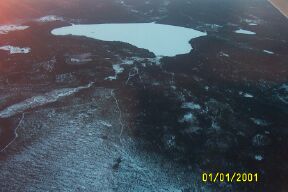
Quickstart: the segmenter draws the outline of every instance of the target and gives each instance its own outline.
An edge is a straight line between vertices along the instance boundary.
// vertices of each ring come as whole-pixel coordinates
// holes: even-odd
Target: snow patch
[[[186,102],[182,104],[181,108],[194,110],[198,110],[202,108],[201,107],[199,104],[196,104],[192,102]]]
[[[94,83],[89,83],[88,85],[75,88],[67,88],[54,90],[43,95],[35,96],[27,99],[21,102],[8,107],[0,112],[0,118],[8,118],[23,112],[29,109],[30,109],[41,106],[58,101],[60,98],[69,96],[80,91],[84,89],[90,88],[93,84]]]
[[[10,54],[26,54],[30,52],[31,50],[31,48],[25,47],[24,48],[16,47],[8,45],[0,47],[0,50],[9,51]]]
[[[254,96],[253,95],[249,93],[245,93],[240,91],[239,94],[240,95],[247,98],[253,98]]]
[[[264,53],[270,54],[274,54],[274,52],[266,50],[263,50]]]
[[[114,76],[110,76],[105,79],[107,80],[116,80],[118,75],[122,73],[124,70],[124,68],[120,66],[122,65],[120,64],[116,64],[112,66],[115,73],[115,75]]]
[[[125,69],[121,66],[128,65],[133,65],[136,63],[134,62],[141,63],[143,67],[146,67],[148,65],[154,65],[152,64],[159,65],[161,63],[161,59],[160,57],[150,58],[131,57],[130,57],[128,58],[123,59],[118,63],[120,64],[115,64],[112,66],[115,73],[115,75],[113,76],[106,77],[105,80],[111,80],[109,81],[116,80],[119,74],[123,73]],[[138,74],[138,68],[134,68],[137,72]]]
[[[25,30],[25,29],[29,28],[29,26],[25,26],[13,25],[0,25],[0,34],[6,34],[12,31]]]
[[[47,22],[60,21],[64,21],[64,18],[62,17],[57,16],[53,15],[50,15],[42,17],[36,20],[39,22]]]
[[[117,65],[113,65],[113,70],[114,70],[116,75],[119,74],[121,74],[124,70],[124,68],[119,65],[121,64],[115,64]]]
[[[263,159],[263,156],[261,155],[256,155],[254,156],[255,160],[260,161],[264,160]]]
[[[210,29],[216,29],[224,27],[216,24],[205,24],[205,26],[212,28]]]
[[[112,124],[109,123],[101,120],[99,121],[100,123],[101,124],[107,127],[112,127]]]
[[[183,118],[179,120],[180,123],[184,123],[184,122],[188,123],[192,123],[195,119],[194,115],[192,113],[188,113],[184,115]]]
[[[249,25],[251,26],[255,26],[259,24],[260,22],[259,18],[258,20],[254,19],[244,19],[243,21]]]
[[[253,98],[254,96],[248,93],[244,93],[244,95],[243,96],[247,98]]]
[[[230,55],[226,53],[222,52],[220,52],[220,56],[223,57],[230,57]]]
[[[251,31],[240,29],[238,30],[236,30],[235,33],[244,34],[251,35],[255,35],[256,33]]]
[[[84,53],[80,54],[72,55],[67,55],[66,58],[66,63],[72,65],[76,65],[87,64],[87,63],[92,61],[92,54],[90,53]]]
[[[176,56],[176,55],[189,53],[193,49],[189,43],[191,39],[207,35],[207,34],[199,31],[188,28],[169,25],[160,24],[152,23],[130,23],[126,24],[124,23],[122,24],[102,24],[80,25],[74,25],[55,29],[50,32],[54,35],[67,35],[84,36],[95,39],[106,41],[118,41],[128,43],[137,47],[146,49],[152,52],[158,56]]]

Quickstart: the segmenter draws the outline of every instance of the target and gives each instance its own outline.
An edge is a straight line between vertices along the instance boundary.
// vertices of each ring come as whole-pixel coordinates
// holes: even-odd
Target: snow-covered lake
[[[191,39],[207,35],[207,34],[199,31],[188,28],[168,25],[152,23],[130,23],[128,24],[101,24],[79,25],[74,25],[55,29],[50,32],[54,35],[64,35],[87,36],[85,37],[106,41],[118,41],[128,43],[137,47],[146,49],[152,52],[157,56],[174,56],[180,54],[184,54],[188,53],[193,49],[189,43]]]

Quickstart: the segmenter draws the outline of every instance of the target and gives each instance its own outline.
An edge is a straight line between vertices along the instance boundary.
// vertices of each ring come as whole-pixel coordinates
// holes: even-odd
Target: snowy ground
[[[1,155],[14,155],[9,157],[9,161],[2,162],[0,166],[1,171],[0,180],[3,181],[10,177],[9,182],[1,182],[0,188],[10,191],[96,191],[138,191],[170,191],[172,192],[185,190],[200,191],[204,190],[209,192],[208,187],[198,186],[199,178],[195,174],[195,170],[186,170],[180,167],[176,167],[170,162],[161,157],[155,153],[149,154],[142,152],[137,149],[137,142],[126,134],[121,134],[121,129],[129,129],[125,120],[124,121],[125,114],[119,119],[121,113],[116,93],[112,89],[98,88],[94,88],[89,91],[92,94],[90,98],[81,99],[77,98],[70,98],[67,106],[57,107],[50,107],[32,112],[25,112],[19,126],[17,132],[19,137]]]

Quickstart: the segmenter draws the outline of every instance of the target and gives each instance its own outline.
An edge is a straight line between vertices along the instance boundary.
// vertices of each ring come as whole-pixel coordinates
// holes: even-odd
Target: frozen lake
[[[101,24],[79,25],[75,25],[59,28],[52,30],[52,35],[64,35],[87,36],[85,37],[106,41],[118,41],[128,43],[137,47],[146,49],[152,52],[157,56],[174,56],[180,54],[184,54],[188,53],[193,49],[189,43],[191,39],[207,35],[207,34],[199,31],[188,28],[174,26],[161,24],[151,23],[132,23],[130,24]]]

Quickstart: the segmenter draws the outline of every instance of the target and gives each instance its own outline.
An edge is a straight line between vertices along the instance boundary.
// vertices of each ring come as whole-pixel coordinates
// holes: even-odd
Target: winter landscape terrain
[[[287,191],[288,153],[288,20],[266,0],[75,0],[22,0],[0,1],[0,191],[172,191]],[[202,182],[201,177],[202,172],[232,172],[259,173],[259,181],[242,183],[232,182]]]

